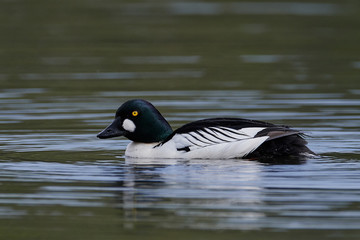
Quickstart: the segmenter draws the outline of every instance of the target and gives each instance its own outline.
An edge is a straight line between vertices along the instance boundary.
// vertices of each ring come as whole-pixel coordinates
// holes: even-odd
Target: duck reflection
[[[120,192],[119,201],[119,207],[123,210],[125,227],[132,228],[137,224],[148,223],[155,223],[164,227],[179,227],[202,228],[210,229],[217,228],[254,229],[265,215],[262,210],[264,205],[263,198],[264,190],[262,177],[264,164],[257,161],[250,161],[238,159],[228,160],[217,160],[147,159],[125,158],[126,170],[122,180],[117,183],[125,190]]]

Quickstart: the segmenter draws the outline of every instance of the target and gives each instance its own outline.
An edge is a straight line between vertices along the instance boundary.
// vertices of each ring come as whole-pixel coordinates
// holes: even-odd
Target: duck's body
[[[187,124],[174,131],[155,107],[145,100],[130,100],[122,105],[117,111],[114,122],[98,135],[99,138],[107,138],[119,136],[124,136],[133,141],[126,148],[125,155],[129,157],[142,158],[179,158],[192,159],[196,158],[205,159],[253,158],[289,156],[297,156],[305,154],[314,154],[306,146],[307,142],[302,138],[302,133],[286,126],[280,126],[269,123],[259,121],[236,118],[218,118],[206,119],[193,122]]]

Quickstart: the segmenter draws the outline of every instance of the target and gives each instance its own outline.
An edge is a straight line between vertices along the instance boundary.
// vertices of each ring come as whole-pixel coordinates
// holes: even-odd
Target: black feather
[[[304,154],[311,154],[315,155],[315,153],[313,152],[306,146],[307,142],[303,137],[303,134],[299,133],[290,135],[273,139],[273,140],[265,142],[261,145],[254,151],[248,155],[243,158],[260,158],[264,159],[266,158],[271,159],[290,156],[300,156]]]
[[[186,133],[211,127],[225,127],[232,128],[237,130],[238,129],[249,127],[272,127],[276,126],[276,125],[269,123],[260,121],[252,120],[237,118],[208,118],[210,119],[205,119],[192,122],[189,123],[184,125],[175,131],[173,134],[180,133],[178,134],[185,133]]]

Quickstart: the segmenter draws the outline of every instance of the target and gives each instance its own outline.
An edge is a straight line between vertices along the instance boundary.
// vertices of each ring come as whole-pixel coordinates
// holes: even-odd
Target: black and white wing
[[[209,158],[220,158],[243,157],[251,153],[266,141],[289,135],[298,134],[299,132],[284,126],[278,126],[268,123],[253,120],[226,118],[217,118],[213,119],[207,119],[193,122],[185,125],[177,130],[169,137],[167,141],[171,139],[174,143],[177,150],[185,153],[193,157],[206,155]]]
[[[234,129],[226,127],[212,127],[208,127],[185,133],[178,133],[174,135],[173,139],[176,143],[177,150],[183,150],[188,151],[200,148],[202,148],[219,144],[246,140],[254,138],[256,134],[265,129],[258,127],[251,127],[239,129]]]

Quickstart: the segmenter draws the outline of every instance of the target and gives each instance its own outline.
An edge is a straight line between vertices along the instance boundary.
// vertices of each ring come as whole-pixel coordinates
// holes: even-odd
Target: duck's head
[[[168,123],[160,113],[152,104],[147,101],[139,99],[130,100],[121,105],[116,112],[115,118],[113,122],[101,132],[96,136],[102,139],[116,137],[120,136],[124,136],[131,140],[135,142],[141,142],[146,143],[159,142],[164,140],[172,133],[172,129]]]

